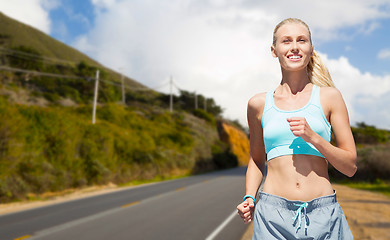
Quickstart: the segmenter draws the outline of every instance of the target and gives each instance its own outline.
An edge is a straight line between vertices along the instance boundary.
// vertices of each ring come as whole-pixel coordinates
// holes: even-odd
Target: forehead
[[[286,23],[279,28],[276,33],[276,37],[283,37],[292,36],[290,37],[299,36],[305,36],[309,38],[310,36],[309,29],[308,31],[307,27],[300,23]]]

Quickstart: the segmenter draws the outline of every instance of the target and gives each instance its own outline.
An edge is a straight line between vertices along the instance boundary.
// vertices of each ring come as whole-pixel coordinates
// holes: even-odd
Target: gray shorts
[[[254,225],[253,240],[292,239],[331,239],[348,240],[353,238],[344,214],[339,204],[336,199],[336,193],[328,196],[319,197],[308,202],[298,201],[291,201],[275,195],[259,192],[259,200],[255,208]]]

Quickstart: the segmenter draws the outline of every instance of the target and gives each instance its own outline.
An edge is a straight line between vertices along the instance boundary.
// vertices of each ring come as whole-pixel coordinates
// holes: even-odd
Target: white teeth
[[[301,56],[295,55],[287,57],[290,59],[297,59],[301,58]]]

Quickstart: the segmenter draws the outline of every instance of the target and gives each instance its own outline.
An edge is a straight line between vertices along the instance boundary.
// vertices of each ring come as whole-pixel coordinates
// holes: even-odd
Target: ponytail
[[[315,50],[313,50],[313,54],[309,62],[307,67],[307,71],[309,75],[310,81],[315,85],[322,87],[335,87],[331,77],[327,68],[324,64],[319,55]]]

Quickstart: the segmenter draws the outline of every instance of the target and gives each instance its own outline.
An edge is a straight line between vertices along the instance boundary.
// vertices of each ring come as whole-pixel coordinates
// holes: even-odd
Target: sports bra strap
[[[320,90],[321,88],[319,86],[315,85],[313,85],[313,93],[312,100],[311,104],[312,104],[320,108],[321,109],[322,109],[321,105],[320,96]]]
[[[266,93],[266,97],[265,104],[263,112],[265,112],[271,108],[273,107],[273,94],[275,91],[275,89],[271,90],[273,91],[269,91]]]

